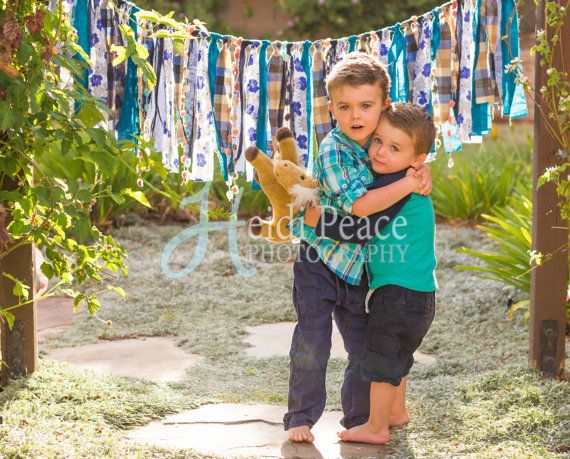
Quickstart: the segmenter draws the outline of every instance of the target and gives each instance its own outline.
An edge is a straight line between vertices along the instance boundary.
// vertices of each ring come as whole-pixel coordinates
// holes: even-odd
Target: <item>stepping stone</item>
[[[285,408],[280,406],[259,404],[255,405],[220,404],[203,406],[197,409],[180,413],[132,431],[127,435],[127,439],[142,444],[154,445],[159,447],[180,449],[191,448],[199,453],[217,455],[226,458],[252,457],[309,458],[384,458],[392,451],[390,447],[338,442],[337,432],[343,429],[339,422],[343,414],[338,411],[326,411],[312,430],[316,439],[314,444],[296,444],[287,440],[282,421]]]
[[[180,381],[185,377],[186,369],[197,363],[201,360],[201,356],[187,353],[177,346],[175,338],[169,337],[146,337],[120,340],[104,341],[94,344],[84,345],[68,348],[46,350],[46,358],[70,363],[80,368],[89,369],[101,373],[160,381]]]
[[[246,331],[250,334],[243,338],[245,342],[252,346],[246,349],[246,354],[252,357],[265,358],[273,356],[288,356],[295,324],[295,322],[283,322],[281,323],[265,324],[257,326],[246,327]],[[342,338],[333,320],[332,346],[331,351],[331,358],[347,359],[347,354],[344,347]],[[438,362],[434,356],[423,354],[418,351],[414,355],[415,362],[418,364],[432,364]]]
[[[73,299],[68,297],[50,297],[38,301],[36,304],[38,335],[38,341],[41,343],[46,341],[49,337],[62,332],[72,326],[74,314],[73,309]]]

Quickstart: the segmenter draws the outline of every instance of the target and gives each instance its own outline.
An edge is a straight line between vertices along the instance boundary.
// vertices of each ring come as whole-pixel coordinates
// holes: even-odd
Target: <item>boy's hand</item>
[[[320,218],[321,214],[321,211],[319,207],[308,207],[305,212],[304,219],[304,223],[309,226],[314,227],[316,227]]]
[[[416,192],[421,195],[427,196],[431,193],[432,187],[432,177],[431,168],[425,164],[423,164],[416,170],[412,169],[414,178],[419,180],[418,188]]]

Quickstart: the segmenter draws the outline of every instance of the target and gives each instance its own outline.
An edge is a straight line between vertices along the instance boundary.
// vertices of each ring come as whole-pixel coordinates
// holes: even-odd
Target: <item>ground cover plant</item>
[[[151,457],[203,457],[192,451],[169,451],[133,445],[122,440],[125,430],[170,413],[207,403],[232,402],[286,404],[288,365],[287,356],[258,359],[246,356],[245,326],[295,320],[291,299],[291,258],[284,245],[279,256],[270,250],[276,246],[249,240],[242,228],[238,232],[240,253],[245,261],[249,253],[256,253],[245,266],[256,269],[256,274],[246,280],[237,274],[228,254],[226,232],[210,233],[207,253],[199,267],[182,279],[168,279],[161,273],[160,260],[165,244],[186,227],[181,225],[160,226],[149,224],[121,228],[114,236],[128,249],[130,274],[118,282],[127,294],[125,302],[112,295],[104,296],[97,319],[80,312],[73,327],[50,340],[48,346],[65,346],[140,335],[174,335],[185,350],[205,356],[203,360],[189,371],[183,382],[158,384],[125,378],[98,376],[63,364],[43,360],[38,372],[14,383],[0,395],[0,408],[3,422],[0,426],[0,452],[6,456]],[[477,229],[439,225],[437,236],[439,294],[437,316],[421,350],[438,358],[436,365],[414,366],[409,406],[415,423],[394,433],[394,457],[566,457],[569,448],[570,390],[568,383],[543,379],[527,366],[528,335],[526,325],[519,317],[509,321],[505,303],[511,291],[493,280],[479,279],[475,273],[455,271],[455,265],[480,263],[475,259],[455,251],[463,246],[481,250],[489,249],[492,243]],[[339,391],[344,361],[331,360],[328,373],[328,409],[339,409]],[[182,269],[194,254],[196,239],[181,245],[168,262],[173,271]]]

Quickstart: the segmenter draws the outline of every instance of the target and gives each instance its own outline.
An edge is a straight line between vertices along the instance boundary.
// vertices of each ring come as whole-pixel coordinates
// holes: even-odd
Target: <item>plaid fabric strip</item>
[[[480,21],[478,31],[479,52],[475,69],[475,100],[477,104],[486,103],[494,103],[499,101],[498,96],[498,91],[494,77],[494,63],[493,50],[496,45],[497,30],[498,26],[497,22],[497,3],[493,0],[481,0]]]
[[[370,44],[371,38],[370,33],[366,33],[359,35],[356,44],[356,51],[363,52],[369,54],[371,54]]]
[[[452,58],[451,45],[451,29],[447,17],[449,13],[443,10],[440,15],[440,32],[439,45],[436,57],[435,74],[433,90],[433,95],[434,123],[441,124],[447,121],[449,116],[449,104],[451,100],[451,92],[452,88],[451,75]]]
[[[415,63],[418,51],[419,33],[418,25],[414,23],[406,28],[406,59],[408,75],[409,89],[409,101],[413,101],[413,90],[414,86],[413,84],[415,77]]]
[[[313,113],[314,127],[318,145],[320,145],[325,137],[332,128],[332,121],[328,105],[328,97],[326,89],[325,72],[325,65],[321,43],[315,43],[314,48],[312,72],[313,84]]]
[[[449,8],[449,14],[446,18],[450,28],[451,36],[451,97],[455,100],[456,98],[458,86],[459,58],[459,43],[457,37],[457,3],[453,3]]]
[[[214,95],[214,112],[217,130],[220,136],[220,148],[229,161],[231,157],[230,141],[231,137],[231,112],[232,72],[230,52],[227,41],[221,45],[216,65],[216,77]]]
[[[284,61],[280,51],[280,44],[274,43],[268,47],[268,111],[271,139],[274,139],[277,131],[282,125],[284,113],[284,95],[283,91],[284,65]],[[269,155],[272,153],[268,151],[267,154]]]

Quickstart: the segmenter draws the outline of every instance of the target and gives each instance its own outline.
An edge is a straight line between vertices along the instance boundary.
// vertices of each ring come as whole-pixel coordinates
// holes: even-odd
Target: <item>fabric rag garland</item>
[[[390,94],[392,101],[409,101],[420,105],[433,114],[447,153],[461,149],[461,144],[475,141],[490,130],[493,114],[499,111],[512,119],[528,114],[523,88],[504,67],[519,54],[518,19],[514,0],[465,0],[447,3],[423,15],[384,29],[343,38],[300,42],[262,41],[195,31],[191,39],[185,40],[183,54],[176,54],[171,39],[154,37],[149,22],[137,16],[138,8],[131,3],[121,0],[114,4],[107,0],[71,0],[68,12],[78,31],[79,42],[91,59],[85,87],[109,106],[110,114],[103,124],[110,129],[116,129],[120,138],[136,139],[138,135],[153,141],[167,168],[193,180],[208,181],[213,179],[217,157],[225,179],[243,172],[249,181],[253,180],[253,171],[243,156],[247,146],[256,145],[270,156],[274,154],[271,141],[280,126],[292,128],[303,163],[310,169],[319,144],[335,124],[327,108],[326,78],[335,64],[354,51],[371,54],[386,65],[392,82]],[[119,24],[130,23],[138,40],[149,52],[148,60],[157,75],[156,85],[151,92],[130,61],[112,67],[111,45],[123,45]]]

